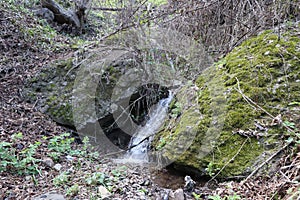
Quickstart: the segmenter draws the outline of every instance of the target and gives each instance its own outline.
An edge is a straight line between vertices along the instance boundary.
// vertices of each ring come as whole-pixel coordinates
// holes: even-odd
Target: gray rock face
[[[149,108],[161,98],[166,97],[167,93],[166,87],[158,85],[160,84],[162,77],[157,76],[153,77],[144,71],[149,69],[144,69],[136,64],[131,55],[124,55],[129,52],[122,50],[104,49],[98,51],[106,53],[92,53],[85,57],[84,61],[79,61],[74,58],[57,61],[50,66],[46,66],[33,78],[26,84],[24,93],[28,101],[35,104],[38,109],[47,114],[55,121],[63,125],[75,128],[84,136],[89,136],[91,142],[96,141],[101,141],[103,145],[107,144],[109,148],[116,145],[122,148],[126,148],[130,139],[130,134],[133,134],[137,127],[137,123],[140,123],[147,114]]]
[[[83,126],[88,122],[94,122],[100,119],[102,124],[110,123],[112,117],[111,114],[118,111],[120,105],[128,103],[130,97],[137,92],[137,87],[141,85],[141,79],[143,78],[135,68],[131,70],[132,66],[129,61],[126,63],[116,63],[108,67],[103,67],[100,61],[98,63],[96,58],[74,69],[74,58],[68,58],[70,59],[58,61],[50,66],[44,67],[37,76],[29,80],[25,88],[25,95],[28,101],[35,103],[38,108],[52,117],[56,121],[61,124],[69,126],[75,126],[73,113],[74,102],[78,104],[75,112],[79,114],[74,118],[80,123],[79,126]]]

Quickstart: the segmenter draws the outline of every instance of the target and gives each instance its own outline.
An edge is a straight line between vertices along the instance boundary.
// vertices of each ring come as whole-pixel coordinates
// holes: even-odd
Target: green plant
[[[213,200],[224,200],[218,195],[214,195],[216,196],[208,196],[208,199]]]
[[[205,170],[208,172],[209,176],[213,176],[216,174],[214,173],[220,170],[220,168],[216,168],[214,164],[215,163],[210,162],[207,166],[207,168]]]
[[[157,150],[161,150],[166,144],[166,142],[165,138],[160,138],[157,146]]]
[[[69,196],[74,196],[79,193],[79,188],[78,184],[74,184],[76,185],[73,185],[66,190],[66,195]]]
[[[201,195],[202,194],[196,194],[194,191],[192,194],[195,199],[198,200],[200,199]]]
[[[290,128],[295,129],[295,123],[289,121],[285,121],[282,123],[286,126]]]
[[[58,161],[60,156],[60,153],[56,152],[49,152],[48,155],[49,156],[55,161]]]
[[[16,158],[14,154],[15,149],[11,149],[11,143],[5,142],[1,142],[0,145],[0,159],[1,157],[0,166],[0,172],[2,172],[6,171],[8,164],[9,166],[11,162],[16,160]]]
[[[177,102],[176,102],[171,109],[171,116],[174,118],[178,117],[181,113],[182,111],[182,107],[181,103]]]
[[[16,133],[12,135],[11,136],[12,141],[15,142],[22,139],[23,138],[23,134],[21,132],[17,132],[19,133]]]
[[[88,147],[90,146],[89,139],[87,136],[85,136],[82,141],[83,143],[83,147],[81,148],[85,151],[87,151]]]
[[[85,136],[82,141],[83,143],[83,145],[79,148],[75,150],[73,150],[69,153],[72,155],[80,156],[90,159],[96,159],[96,161],[99,156],[99,153],[97,151],[93,151],[94,149],[94,147],[90,144],[89,139],[87,136]]]
[[[147,194],[148,191],[146,190],[148,189],[142,188],[138,190],[140,191],[138,192],[141,192],[145,194]]]
[[[71,138],[69,133],[65,133],[54,137],[50,139],[48,144],[48,148],[51,152],[49,154],[53,159],[58,160],[61,155],[65,155],[67,154],[73,156],[79,156],[93,159],[98,157],[99,156],[98,152],[93,151],[89,152],[89,149],[93,149],[90,144],[89,141],[88,137],[84,137],[82,143],[83,141],[83,146],[79,148],[73,149],[72,147],[72,143],[74,143],[74,138]]]
[[[39,146],[42,143],[38,142],[33,143],[35,144],[30,144],[28,148],[26,148],[20,152],[19,152],[13,147],[13,143],[4,142],[0,142],[0,172],[8,171],[13,173],[15,172],[19,174],[19,175],[26,174],[33,174],[40,173],[40,171],[38,168],[38,164],[36,163],[40,162],[40,160],[35,158],[34,156],[36,152],[36,150]],[[18,134],[14,136],[14,141],[19,136],[20,139],[22,134]]]
[[[287,105],[290,106],[300,106],[300,102],[294,101],[295,102],[291,102]]]
[[[161,5],[169,3],[165,0],[149,0],[149,3],[153,3],[153,4],[158,6]]]
[[[69,138],[70,134],[69,133],[65,133],[57,136],[55,136],[49,140],[48,147],[49,150],[52,151],[63,154],[68,153],[73,149],[71,149],[71,145],[74,141],[74,138]]]
[[[88,185],[98,185],[100,184],[105,186],[105,184],[107,181],[107,177],[104,173],[100,172],[97,172],[93,173],[90,177],[86,178],[86,181]]]
[[[32,175],[32,179],[34,183],[35,187],[36,186],[38,185],[38,181],[35,175]]]
[[[125,176],[126,174],[127,167],[126,166],[123,166],[119,167],[115,169],[112,170],[111,173],[114,177],[118,177],[119,178]]]
[[[235,194],[231,196],[226,196],[228,200],[240,200],[241,198],[239,195]]]
[[[36,149],[40,146],[41,142],[35,142],[34,144],[30,144],[29,147],[20,152],[19,157],[19,158],[23,158],[16,163],[14,163],[14,167],[18,170],[18,174],[24,174],[22,173],[29,174],[33,174],[40,173],[40,171],[38,168],[38,164],[36,163],[40,162],[40,159],[33,158],[36,152]]]
[[[213,200],[240,200],[241,198],[239,195],[235,194],[231,196],[227,195],[226,196],[222,198],[222,197],[218,195],[212,196],[208,196],[208,199]]]
[[[295,142],[296,144],[300,144],[300,136],[299,129],[297,128],[295,123],[293,122],[292,122],[285,120],[283,123],[283,125],[290,131],[286,134],[290,137],[285,141],[288,143]]]
[[[59,186],[64,185],[67,183],[68,183],[69,179],[69,174],[66,172],[62,172],[62,173],[53,179],[53,183],[55,186]]]

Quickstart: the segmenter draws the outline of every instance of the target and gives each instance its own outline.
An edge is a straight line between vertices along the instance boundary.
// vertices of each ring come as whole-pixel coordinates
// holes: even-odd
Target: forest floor
[[[48,117],[36,109],[35,104],[30,104],[24,100],[22,89],[26,81],[34,76],[43,67],[55,60],[70,56],[79,49],[78,43],[83,41],[94,40],[92,36],[87,35],[83,37],[67,34],[59,30],[60,26],[54,26],[54,29],[27,11],[3,1],[0,5],[0,105],[0,156],[4,160],[0,161],[0,199],[32,199],[36,196],[52,191],[63,194],[68,199],[99,199],[107,195],[109,199],[167,199],[168,194],[171,200],[172,191],[184,187],[184,176],[171,175],[168,171],[154,171],[141,166],[127,166],[111,162],[102,155],[97,155],[87,143],[79,144],[67,134],[62,134],[71,131],[57,124]],[[277,167],[282,176],[264,176],[254,177],[245,183],[230,181],[219,183],[215,182],[208,187],[199,184],[190,192],[184,191],[187,199],[207,199],[211,195],[211,199],[275,199],[279,197],[294,199],[299,198],[300,191],[296,183],[300,178],[294,177],[299,174],[300,153],[287,150],[281,153],[282,162]],[[176,181],[169,183],[170,178]],[[163,176],[165,172],[168,177]]]

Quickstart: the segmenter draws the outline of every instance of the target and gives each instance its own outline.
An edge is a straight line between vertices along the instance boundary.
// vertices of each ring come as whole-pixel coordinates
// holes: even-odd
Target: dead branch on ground
[[[57,2],[54,0],[41,0],[41,6],[47,8],[53,12],[55,17],[55,21],[56,21],[61,24],[70,24],[81,30],[83,29],[84,23],[86,16],[86,11],[89,7],[91,3],[91,0],[79,0],[75,2],[75,10],[68,10],[66,9]]]

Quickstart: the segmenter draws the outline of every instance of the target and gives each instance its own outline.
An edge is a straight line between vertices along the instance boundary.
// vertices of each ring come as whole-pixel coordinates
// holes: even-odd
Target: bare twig
[[[249,139],[248,137],[247,137],[241,146],[233,157],[229,160],[227,162],[218,172],[218,173],[213,176],[206,184],[206,185],[208,184],[218,176],[225,168],[226,167],[227,167],[230,162],[234,161],[234,160],[238,155],[241,151],[244,146]]]
[[[258,172],[258,170],[262,168],[265,165],[276,156],[288,147],[294,142],[292,141],[286,144],[272,155],[265,161],[262,163],[254,170],[252,172],[245,180],[241,182],[241,186],[246,182],[254,175]]]
[[[252,172],[241,184],[242,185],[249,180],[252,176],[256,174],[259,169],[260,169],[271,160],[276,156],[282,151],[284,150],[294,142],[292,141],[290,141],[281,148],[267,159],[266,161],[262,163],[253,171]],[[238,86],[238,89],[235,88],[243,97],[248,103],[250,103],[266,113],[268,115],[274,119],[275,119],[275,117],[260,106],[254,102],[241,91],[238,78],[236,78]],[[289,127],[283,124],[288,130],[294,132],[294,131],[289,128]]]
[[[241,91],[238,78],[236,78],[238,86],[238,90],[236,87],[235,90],[239,92],[246,101],[252,106],[253,106],[253,105],[261,110],[271,117],[273,120],[277,118],[271,114],[263,108],[260,106],[247,96]],[[293,133],[300,139],[300,136],[297,135],[294,130],[293,130],[289,127],[283,123],[282,125],[289,131]]]
[[[68,75],[70,72],[78,67],[83,63],[89,59],[92,55],[88,55],[90,56],[86,56],[88,57],[82,60],[78,63],[75,65],[69,70],[68,71],[65,76],[65,77],[68,76]]]
[[[123,8],[115,8],[101,7],[93,7],[90,9],[95,10],[110,11],[122,11],[125,9]]]

